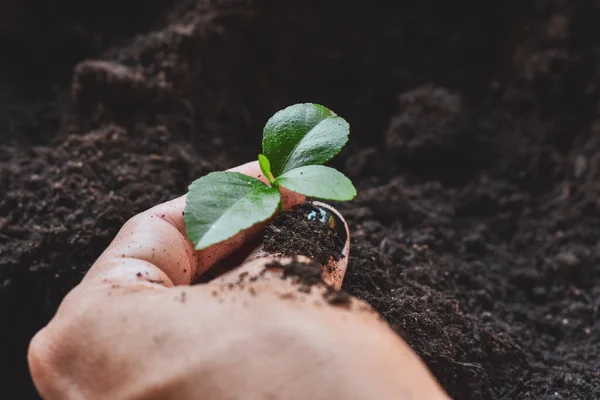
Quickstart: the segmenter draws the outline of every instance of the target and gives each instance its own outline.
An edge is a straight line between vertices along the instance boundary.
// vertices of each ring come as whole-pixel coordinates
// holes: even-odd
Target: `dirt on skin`
[[[89,2],[57,1],[50,10],[45,2],[11,0],[0,5],[0,42],[8,49],[0,62],[0,361],[2,391],[20,399],[36,399],[27,371],[25,355],[29,339],[52,315],[63,297],[81,278],[128,217],[185,192],[187,185],[198,176],[257,158],[263,125],[270,115],[289,104],[308,101],[322,103],[347,119],[352,127],[350,144],[332,164],[353,179],[360,193],[354,202],[338,205],[350,225],[352,245],[344,290],[373,304],[428,365],[443,386],[454,399],[594,399],[600,397],[600,106],[600,1],[432,0],[375,4],[352,0],[203,0]]]
[[[265,266],[265,270],[272,269],[282,269],[281,279],[290,279],[299,286],[298,290],[301,292],[310,293],[313,287],[317,285],[324,288],[323,297],[325,301],[331,305],[348,307],[350,306],[351,296],[343,291],[337,290],[331,286],[327,285],[322,278],[322,265],[312,260],[308,262],[293,258],[289,263],[285,264],[275,261],[270,262]]]
[[[322,268],[320,264],[314,261],[304,262],[294,258],[287,264],[283,264],[278,261],[273,261],[265,265],[265,269],[282,269],[281,279],[291,279],[301,287],[301,290],[310,291],[312,286],[323,283],[321,276],[322,272]]]

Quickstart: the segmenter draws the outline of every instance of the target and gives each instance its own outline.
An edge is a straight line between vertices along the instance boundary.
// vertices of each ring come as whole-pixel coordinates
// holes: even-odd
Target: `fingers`
[[[88,288],[80,287],[70,294],[49,326],[34,338],[30,347],[29,361],[35,383],[45,399],[100,398],[270,398],[376,398],[447,399],[425,366],[404,342],[362,301],[348,298],[344,304],[333,301],[325,287],[317,285],[309,291],[301,290],[302,284],[289,279],[282,280],[282,274],[275,271],[264,272],[263,259],[243,266],[227,279],[193,287],[148,292],[131,296],[125,301],[96,287],[90,289],[99,295],[90,295]]]
[[[198,252],[187,238],[183,216],[185,205],[185,195],[171,201],[161,204],[134,217],[126,223],[109,246],[92,267],[83,281],[100,281],[112,284],[119,283],[137,283],[143,286],[170,286],[190,283],[195,277],[200,275],[217,262],[233,252],[263,229],[264,224],[259,224],[241,232],[232,238]],[[257,162],[251,162],[230,170],[252,176],[266,183],[267,179],[263,175]],[[285,209],[304,202],[304,196],[282,189],[282,202]]]
[[[332,258],[328,265],[323,268],[323,280],[328,284],[339,290],[341,288],[347,268],[349,258],[350,246],[350,232],[347,223],[341,214],[333,207],[324,203],[318,202],[314,202],[314,204],[322,208],[326,208],[331,212],[337,215],[338,219],[343,222],[344,227],[346,234],[346,239],[341,254],[341,258],[335,262]]]

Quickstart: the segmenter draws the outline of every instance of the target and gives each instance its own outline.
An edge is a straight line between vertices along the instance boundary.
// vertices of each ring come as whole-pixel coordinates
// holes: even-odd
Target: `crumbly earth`
[[[287,264],[283,264],[278,261],[272,261],[265,266],[266,270],[273,268],[282,270],[281,279],[290,279],[300,286],[305,291],[310,291],[313,286],[324,283],[321,277],[322,272],[321,265],[314,261],[304,262],[294,258]]]
[[[314,209],[312,203],[308,202],[278,214],[266,227],[264,235],[264,249],[268,252],[285,256],[305,255],[321,265],[329,265],[331,261],[338,261],[341,257],[346,238],[339,236],[333,227],[317,219],[309,220],[309,215]]]
[[[324,288],[323,297],[328,304],[339,306],[350,306],[351,297],[346,292],[338,290],[326,284],[322,278],[322,265],[312,259],[308,262],[302,261],[297,258],[293,258],[289,263],[283,264],[278,261],[273,261],[265,266],[266,269],[274,268],[282,270],[281,279],[291,279],[294,283],[298,285],[300,292],[310,293],[315,285]]]
[[[54,2],[6,0],[0,4],[0,43],[5,50],[0,65],[0,361],[2,391],[22,400],[37,398],[27,374],[25,352],[30,337],[49,319],[66,292],[76,284],[124,222],[134,214],[184,192],[193,179],[212,170],[230,167],[257,158],[263,124],[273,112],[290,104],[306,101],[323,103],[351,122],[351,142],[333,164],[352,178],[360,191],[356,201],[338,206],[350,224],[352,247],[344,290],[371,303],[424,360],[453,399],[591,399],[600,397],[600,106],[600,1],[431,0],[374,4],[356,0],[286,0],[58,1]]]

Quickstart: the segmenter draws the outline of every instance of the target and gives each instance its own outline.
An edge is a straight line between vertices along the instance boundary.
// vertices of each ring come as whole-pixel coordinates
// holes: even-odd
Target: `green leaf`
[[[237,172],[213,172],[195,181],[191,184],[187,195],[184,219],[186,224],[187,234],[197,250],[201,250],[232,237],[237,233],[269,218],[276,212],[281,199],[279,191],[275,188],[269,187],[259,180]]]
[[[273,181],[273,180],[271,172],[271,167],[270,162],[268,158],[262,154],[259,154],[258,157],[259,165],[261,169],[261,170],[265,176],[272,185]]]
[[[298,193],[311,197],[322,199],[340,201],[346,201],[351,200],[356,196],[357,192],[351,181],[344,175],[333,168],[316,165],[310,165],[291,170],[276,178],[276,183],[283,187]]]
[[[276,177],[295,168],[307,165],[323,164],[339,153],[348,140],[349,132],[349,124],[342,118],[323,106],[315,104],[305,103],[291,106],[276,113],[267,123],[264,129],[262,146],[264,155],[270,160],[273,174]]]

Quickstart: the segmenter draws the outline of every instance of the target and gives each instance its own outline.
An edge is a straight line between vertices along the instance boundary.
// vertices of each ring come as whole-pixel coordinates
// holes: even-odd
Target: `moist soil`
[[[309,257],[321,265],[330,265],[330,261],[337,261],[342,257],[341,253],[346,242],[346,232],[342,221],[337,221],[335,214],[326,211],[322,208],[307,202],[288,211],[284,211],[277,215],[265,228],[263,243],[265,251],[286,256],[303,255]]]
[[[125,221],[134,214],[183,193],[195,177],[257,158],[264,121],[274,112],[290,104],[309,101],[324,104],[346,118],[352,126],[351,143],[331,164],[352,178],[360,192],[356,200],[338,206],[350,225],[352,244],[344,290],[371,303],[426,363],[454,399],[600,399],[600,72],[600,1],[433,0],[371,3],[355,0],[212,0],[55,2],[6,0],[0,6],[0,38],[4,56],[0,62],[0,378],[3,393],[19,399],[37,398],[26,371],[26,347],[33,334],[49,320],[63,297],[78,282]]]
[[[267,269],[282,269],[281,279],[290,279],[300,285],[300,290],[309,292],[313,286],[324,283],[321,277],[322,273],[322,268],[320,264],[314,261],[304,262],[295,258],[287,264],[283,264],[276,260],[269,263],[264,267]]]
[[[289,263],[283,264],[276,260],[266,265],[266,269],[271,269],[273,268],[282,270],[281,278],[284,280],[289,279],[294,283],[298,285],[301,292],[310,293],[315,286],[324,287],[323,298],[328,304],[338,306],[349,307],[351,303],[351,296],[342,290],[338,290],[331,286],[329,286],[322,280],[322,265],[314,260],[306,261],[294,257]],[[283,296],[288,297],[289,293]]]

